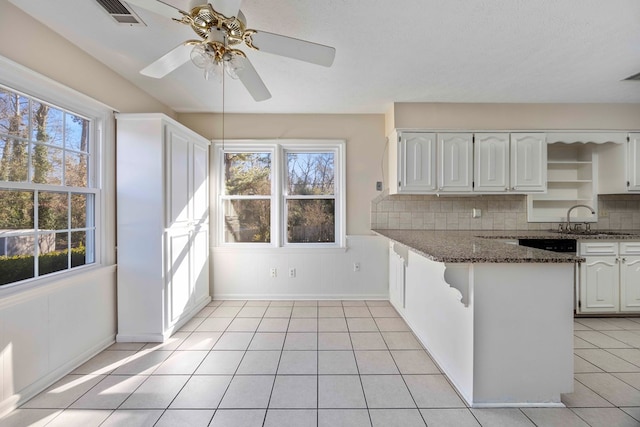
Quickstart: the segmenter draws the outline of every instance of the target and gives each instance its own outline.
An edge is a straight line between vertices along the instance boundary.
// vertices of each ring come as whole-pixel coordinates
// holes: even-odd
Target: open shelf
[[[547,192],[542,194],[531,194],[527,196],[528,222],[565,222],[568,209],[577,204],[582,204],[590,206],[597,211],[596,176],[595,171],[597,167],[597,155],[591,144],[565,144],[560,143],[548,145],[547,174]],[[586,209],[574,209],[571,216],[572,220],[580,222],[597,222],[597,212],[594,216]]]

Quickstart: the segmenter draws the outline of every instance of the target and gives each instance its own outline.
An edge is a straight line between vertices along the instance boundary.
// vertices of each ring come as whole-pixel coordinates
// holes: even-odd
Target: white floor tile
[[[249,346],[249,350],[282,350],[284,346],[284,342],[286,335],[284,332],[279,333],[277,332],[273,332],[265,333],[257,332],[254,336]]]
[[[231,323],[227,329],[227,331],[232,332],[255,332],[260,324],[261,319],[257,318],[249,317],[243,318],[237,317],[239,318],[234,319]]]
[[[342,307],[342,301],[338,300],[319,300],[318,302],[318,306],[321,307]]]
[[[118,409],[111,414],[100,427],[152,427],[156,425],[156,423],[162,414],[164,410],[132,410]]]
[[[405,375],[404,379],[416,403],[419,408],[445,408],[464,407],[466,406],[443,375]]]
[[[347,325],[345,318],[318,318],[318,332],[348,332]]]
[[[180,392],[173,401],[170,406],[171,409],[213,409],[217,408],[232,378],[231,376],[220,376],[216,375],[210,376],[196,376],[191,377]]]
[[[343,300],[342,302],[342,306],[345,307],[367,307],[365,301],[361,300]]]
[[[256,332],[286,332],[288,328],[290,318],[263,318]]]
[[[520,409],[502,408],[497,409],[471,409],[472,412],[483,427],[535,427],[532,421],[527,418]]]
[[[640,372],[640,367],[632,364],[603,349],[575,349],[574,353],[594,365],[606,372]]]
[[[603,333],[598,331],[575,331],[574,334],[580,338],[600,348],[631,348],[630,346]]]
[[[629,345],[636,348],[640,348],[640,335],[637,331],[618,330],[614,331],[602,331],[602,333]]]
[[[222,332],[200,332],[196,331],[191,333],[188,337],[184,339],[182,343],[179,345],[178,350],[209,350],[213,347],[223,334]]]
[[[216,351],[214,350],[207,354],[200,366],[196,369],[195,375],[233,375],[236,371],[244,355],[244,351]]]
[[[284,350],[318,350],[318,333],[287,333],[284,345]]]
[[[218,340],[213,347],[214,350],[246,350],[253,337],[254,333],[248,332],[225,332]]]
[[[248,306],[250,307],[245,306],[237,315],[237,317],[262,318],[267,310],[267,306]]]
[[[168,409],[162,415],[155,426],[156,427],[175,427],[179,426],[198,427],[208,427],[210,422],[213,417],[215,410],[198,410],[176,409],[178,410]]]
[[[562,394],[561,397],[562,402],[568,407],[612,407],[613,405],[609,402],[578,381],[574,381],[574,389],[572,393]]]
[[[317,318],[291,318],[289,325],[288,332],[317,332],[318,327],[317,326]]]
[[[398,313],[397,313],[393,307],[387,306],[370,306],[369,309],[373,317],[379,318],[381,317],[385,317],[389,318],[394,317],[399,317]]]
[[[343,408],[347,409],[360,408],[366,408],[366,404],[362,387],[359,376],[355,375],[342,375],[336,376],[322,375],[318,377],[318,408]]]
[[[351,338],[349,333],[341,332],[322,332],[318,334],[318,350],[351,350],[352,348]]]
[[[614,373],[613,375],[626,383],[639,390],[640,390],[640,373]]]
[[[345,317],[350,318],[372,318],[372,315],[367,306],[361,307],[343,306]]]
[[[27,426],[34,427],[43,427],[60,414],[62,413],[62,410],[56,409],[16,409],[0,419],[0,426],[5,427],[23,427]]]
[[[571,427],[589,427],[589,425],[582,420],[573,412],[567,408],[523,408],[522,411],[539,427],[550,427],[554,426]]]
[[[370,409],[370,415],[373,427],[427,427],[418,409]]]
[[[624,411],[624,412],[633,417],[636,421],[640,422],[640,407],[626,407],[620,409]]]
[[[604,371],[591,363],[580,357],[574,354],[574,373],[585,373],[602,372]]]
[[[637,427],[640,423],[635,419],[620,409],[616,408],[573,408],[573,412],[577,414],[582,419],[587,422],[590,427]]]
[[[241,307],[224,306],[220,306],[209,316],[212,317],[223,317],[227,318],[231,317],[232,318],[236,316],[240,311],[243,308]]]
[[[634,388],[610,374],[606,373],[589,373],[585,374],[576,374],[575,378],[580,382],[610,402],[617,406],[636,406],[640,400],[640,390]]]
[[[320,409],[318,412],[318,427],[371,427],[371,424],[368,411],[363,409]]]
[[[350,317],[352,318],[347,318],[348,328],[350,332],[378,332],[378,328],[373,318],[369,317],[370,318],[362,317]]]
[[[108,418],[112,411],[108,410],[73,409],[67,409],[60,414],[47,424],[47,427],[96,427],[100,425]]]
[[[607,351],[619,357],[624,360],[633,364],[640,367],[640,349],[608,349]]]
[[[480,425],[471,412],[467,409],[421,409],[420,411],[424,419],[429,427],[479,427]],[[516,425],[507,423],[501,424],[491,424],[487,423],[482,425],[488,427],[516,427]],[[526,419],[523,415],[522,417]]]
[[[220,404],[220,408],[235,409],[251,408],[254,409],[267,408],[274,381],[274,376],[238,376],[234,377]]]
[[[379,317],[374,319],[380,331],[389,332],[407,332],[411,330],[406,323],[402,318],[397,317],[393,317],[385,318]]]
[[[182,343],[192,332],[176,332],[169,338],[165,341],[161,343],[146,343],[142,350],[163,350],[172,351],[177,349]]]
[[[382,332],[383,339],[386,343],[388,348],[392,350],[411,350],[413,349],[418,350],[422,349],[422,346],[414,336],[412,332]]]
[[[292,307],[284,307],[270,306],[266,311],[264,315],[264,317],[269,318],[287,318],[291,317],[292,309]]]
[[[322,318],[345,318],[344,311],[342,305],[338,306],[320,306],[318,309],[318,316]]]
[[[136,354],[136,351],[123,351],[119,350],[117,351],[103,351],[72,371],[71,374],[80,374],[78,375],[91,374],[95,375],[104,374],[108,374],[124,364],[132,356]]]
[[[277,371],[281,352],[279,351],[247,351],[245,354],[237,370],[236,375],[275,375]]]
[[[354,354],[352,351],[318,351],[318,374],[323,375],[358,374],[358,370],[356,364]]]
[[[270,408],[290,409],[295,408],[302,408],[315,409],[317,406],[318,399],[317,392],[318,387],[316,375],[278,375],[275,380],[273,390],[269,404]]]
[[[195,329],[195,331],[206,332],[224,332],[234,319],[233,317],[211,317],[203,320]]]
[[[387,350],[387,346],[380,332],[351,332],[350,334],[352,343],[354,350]]]
[[[364,375],[361,379],[365,394],[368,408],[415,408],[416,404],[413,399],[401,375]]]
[[[318,351],[283,351],[280,360],[277,373],[280,375],[314,375],[318,373]]]
[[[355,351],[355,355],[357,363],[358,370],[361,375],[388,374],[400,374],[393,359],[390,352],[387,350],[367,350],[365,351]]]
[[[125,376],[111,375],[106,377],[99,383],[71,405],[72,408],[83,409],[117,409],[149,376]]]
[[[439,374],[440,371],[436,365],[424,350],[392,350],[391,353],[398,368],[401,374],[405,375],[412,374]]]
[[[149,375],[163,363],[172,353],[171,351],[159,350],[143,350],[130,357],[127,361],[116,369],[113,373],[115,375]]]
[[[67,375],[24,404],[21,408],[39,408],[43,409],[50,408],[55,408],[64,409],[105,378],[105,375]]]
[[[206,351],[175,351],[154,371],[154,375],[190,375],[194,373],[196,369],[202,362],[209,352]]]
[[[311,318],[316,319],[318,316],[318,311],[317,306],[300,306],[296,305],[293,309],[292,314],[292,318]]]
[[[264,427],[317,427],[317,411],[314,409],[298,409],[294,410],[284,409],[268,409],[267,412]]]
[[[265,410],[247,409],[249,410],[217,410],[209,427],[262,427],[265,414]]]
[[[148,378],[124,401],[120,408],[125,409],[166,409],[183,387],[189,378],[187,375],[155,375]]]

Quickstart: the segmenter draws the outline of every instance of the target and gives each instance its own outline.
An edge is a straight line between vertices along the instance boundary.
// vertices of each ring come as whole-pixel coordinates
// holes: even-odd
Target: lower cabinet
[[[596,242],[581,242],[579,252],[586,260],[580,267],[580,276],[579,281],[580,295],[578,309],[578,313],[605,313],[640,312],[640,242],[613,242],[600,241]]]
[[[396,307],[400,309],[405,307],[406,268],[407,252],[406,248],[398,244],[390,243],[389,254],[389,298],[391,303]]]

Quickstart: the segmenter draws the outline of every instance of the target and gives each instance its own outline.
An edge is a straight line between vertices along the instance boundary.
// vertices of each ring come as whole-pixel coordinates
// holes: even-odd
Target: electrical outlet
[[[599,217],[604,218],[605,218],[609,217],[609,212],[607,210],[603,209],[602,208],[599,212]]]
[[[355,272],[359,272],[360,270],[360,264],[359,262],[355,262],[353,265],[353,271]]]
[[[272,278],[276,278],[277,276],[277,268],[273,267],[270,270],[270,277]]]
[[[472,211],[472,218],[480,218],[482,214],[482,213],[481,209],[473,208]]]
[[[377,181],[376,184],[376,190],[378,191],[382,191],[383,188],[382,187],[383,183],[381,181]]]
[[[296,276],[296,269],[294,268],[289,268],[289,278],[295,278]]]

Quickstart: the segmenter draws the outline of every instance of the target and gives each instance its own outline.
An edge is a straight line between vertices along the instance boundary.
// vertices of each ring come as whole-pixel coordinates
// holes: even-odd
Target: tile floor
[[[1,420],[0,426],[190,426],[232,427],[253,426],[301,427],[418,426],[586,426],[597,427],[640,426],[640,318],[577,319],[575,323],[575,392],[562,396],[567,408],[471,409],[466,406],[387,301],[214,301],[164,344],[117,343],[99,354]]]

